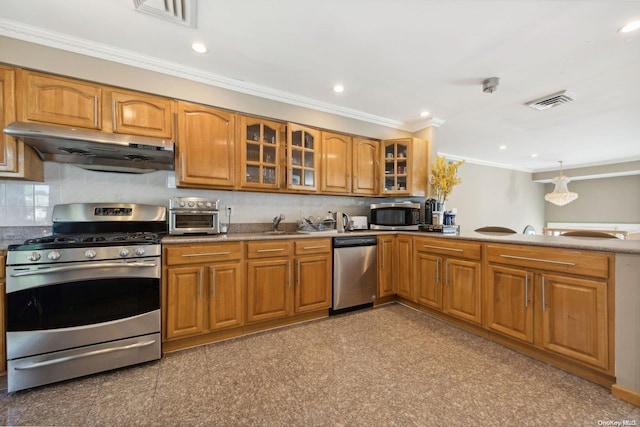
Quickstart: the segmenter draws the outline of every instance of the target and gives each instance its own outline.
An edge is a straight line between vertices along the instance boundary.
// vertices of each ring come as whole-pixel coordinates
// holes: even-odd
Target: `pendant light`
[[[545,200],[549,202],[558,206],[563,206],[577,199],[579,194],[569,191],[567,185],[571,179],[567,177],[562,174],[562,161],[559,161],[560,165],[560,175],[552,179],[552,181],[555,185],[553,192],[545,194]]]

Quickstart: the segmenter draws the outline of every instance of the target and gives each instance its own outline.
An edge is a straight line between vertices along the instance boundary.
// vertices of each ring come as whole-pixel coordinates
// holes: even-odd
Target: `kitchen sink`
[[[270,235],[293,235],[306,234],[310,234],[310,232],[304,231],[293,231],[278,230],[274,231],[266,231],[261,234]]]

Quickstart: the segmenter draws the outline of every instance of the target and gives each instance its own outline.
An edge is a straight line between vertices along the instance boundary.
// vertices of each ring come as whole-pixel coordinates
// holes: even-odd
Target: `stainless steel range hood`
[[[46,161],[74,164],[83,168],[93,170],[132,173],[144,173],[159,170],[174,170],[174,143],[163,139],[139,136],[107,133],[103,132],[44,124],[18,122],[14,122],[3,128],[5,133],[21,140],[26,144],[34,148],[40,157]]]

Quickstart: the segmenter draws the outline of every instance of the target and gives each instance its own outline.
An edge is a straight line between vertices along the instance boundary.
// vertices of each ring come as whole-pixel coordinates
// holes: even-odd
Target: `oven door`
[[[193,211],[171,210],[169,213],[169,234],[175,235],[190,234],[219,234],[219,211]]]
[[[160,331],[160,279],[161,269],[159,257],[150,259],[91,261],[49,266],[11,266],[7,268],[7,358],[11,359],[118,339]]]

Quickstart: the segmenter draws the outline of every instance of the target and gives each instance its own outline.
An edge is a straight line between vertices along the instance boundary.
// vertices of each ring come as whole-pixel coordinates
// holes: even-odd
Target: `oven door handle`
[[[120,351],[128,350],[136,348],[145,347],[154,344],[156,340],[151,340],[118,347],[96,350],[81,354],[58,358],[46,361],[33,363],[28,365],[14,367],[17,370],[28,370],[57,364],[79,359],[82,358],[95,356]]]
[[[88,263],[71,266],[50,267],[45,269],[33,270],[12,273],[10,277],[19,277],[43,274],[51,274],[61,272],[96,269],[103,268],[119,267],[134,268],[141,268],[156,267],[158,263],[154,262],[149,263],[147,262],[132,262],[128,263],[108,262],[104,263]]]

